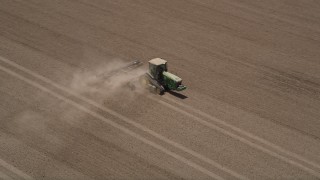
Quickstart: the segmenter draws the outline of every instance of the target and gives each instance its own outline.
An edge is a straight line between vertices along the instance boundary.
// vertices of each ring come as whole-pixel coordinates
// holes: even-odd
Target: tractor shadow
[[[188,98],[188,97],[184,95],[177,92],[171,91],[167,91],[168,93],[176,97],[181,99],[185,99]]]

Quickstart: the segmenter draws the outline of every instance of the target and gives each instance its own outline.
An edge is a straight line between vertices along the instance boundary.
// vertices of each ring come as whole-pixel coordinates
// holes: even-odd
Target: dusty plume
[[[87,70],[78,71],[74,73],[72,81],[70,84],[70,88],[80,94],[92,98],[96,100],[101,100],[104,98],[114,97],[119,95],[124,96],[127,98],[133,98],[137,95],[145,92],[139,83],[139,78],[146,72],[146,68],[142,66],[129,71],[122,69],[131,63],[120,60],[111,61],[113,62],[98,65]]]

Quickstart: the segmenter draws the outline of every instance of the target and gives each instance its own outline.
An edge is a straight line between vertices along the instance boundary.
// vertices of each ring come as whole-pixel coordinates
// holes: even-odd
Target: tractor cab
[[[162,82],[163,80],[163,72],[166,72],[167,70],[167,61],[160,58],[155,58],[149,61],[149,73],[153,78],[159,82]]]
[[[167,61],[163,59],[159,58],[155,58],[149,61],[149,70],[145,75],[141,77],[140,82],[147,88],[151,91],[159,94],[163,94],[166,91],[173,91],[173,90],[177,91],[181,91],[186,89],[186,86],[182,85],[182,79],[179,77],[169,72],[168,73],[167,65]]]

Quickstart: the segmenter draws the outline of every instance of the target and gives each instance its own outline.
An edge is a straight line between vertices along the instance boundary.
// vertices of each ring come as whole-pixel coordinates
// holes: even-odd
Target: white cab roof
[[[155,58],[151,60],[148,62],[155,65],[158,65],[165,64],[167,61],[160,58]]]

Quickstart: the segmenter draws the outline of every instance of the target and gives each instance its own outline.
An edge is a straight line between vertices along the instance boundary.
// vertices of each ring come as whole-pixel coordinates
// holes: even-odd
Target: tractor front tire
[[[163,90],[160,88],[156,88],[156,93],[160,95],[163,95],[164,94],[164,90]]]

